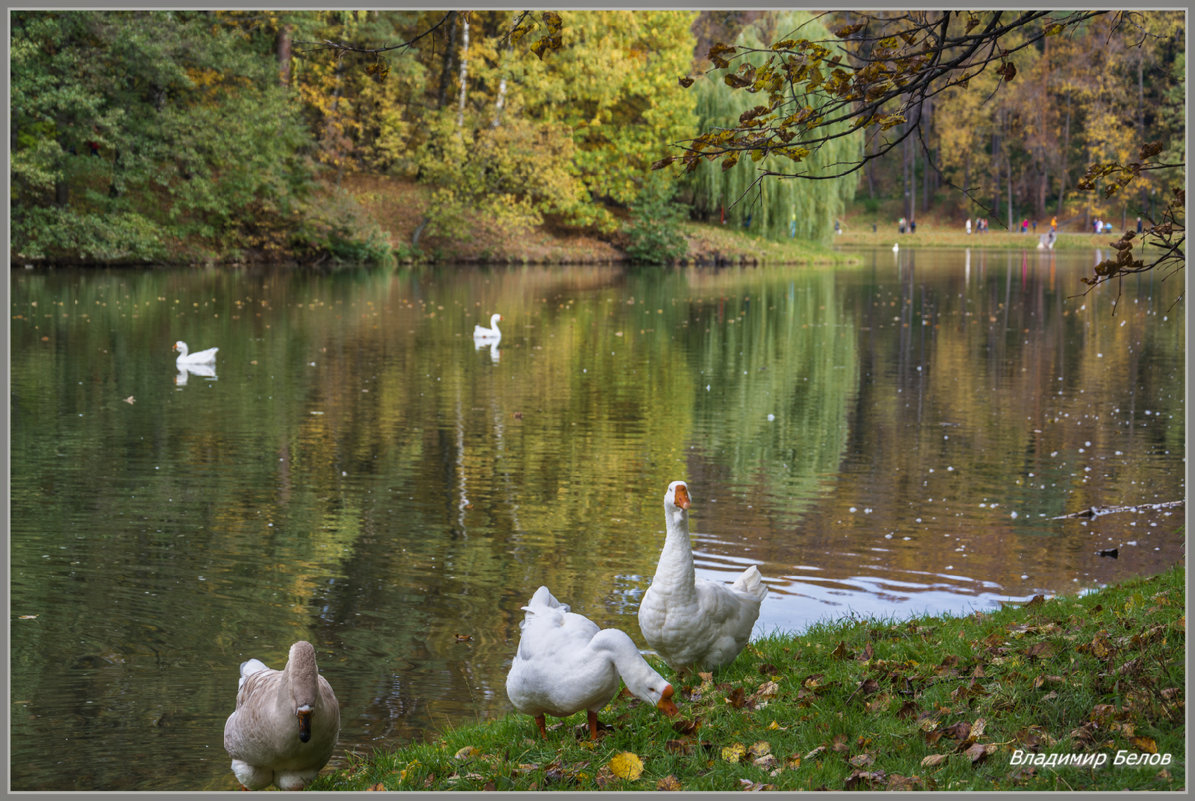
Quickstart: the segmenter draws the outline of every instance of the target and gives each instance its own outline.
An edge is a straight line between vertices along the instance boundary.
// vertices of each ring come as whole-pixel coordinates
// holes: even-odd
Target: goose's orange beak
[[[679,714],[679,711],[672,699],[674,692],[672,685],[669,684],[664,690],[660,700],[656,705],[658,710],[671,717]]]
[[[675,491],[675,505],[681,509],[686,510],[690,507],[690,499],[685,485],[678,485]]]

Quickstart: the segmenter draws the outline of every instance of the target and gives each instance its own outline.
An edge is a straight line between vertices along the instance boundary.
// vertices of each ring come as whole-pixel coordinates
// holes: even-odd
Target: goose
[[[899,251],[899,243],[895,243],[892,249],[894,253]]]
[[[339,707],[334,692],[325,678],[319,675],[314,647],[308,642],[300,640],[291,646],[286,666],[282,671],[270,669],[258,659],[251,659],[241,663],[236,707],[225,723],[224,747],[232,759],[232,770],[242,785],[249,790],[263,789],[273,783],[283,790],[300,790],[313,780],[332,755],[339,731]]]
[[[731,585],[696,577],[689,535],[688,514],[691,498],[685,481],[673,481],[664,496],[666,537],[654,578],[643,596],[638,612],[638,620],[644,638],[669,666],[678,671],[689,669],[713,670],[732,661],[744,647],[750,636],[767,589],[756,566],[751,564]]]
[[[173,348],[180,353],[176,360],[177,365],[209,364],[215,362],[217,352],[219,348],[215,347],[193,353],[189,353],[187,344],[180,340],[175,343]]]
[[[490,324],[491,328],[486,328],[479,325],[475,325],[473,335],[474,339],[481,339],[497,341],[501,339],[501,333],[498,327],[497,323],[503,319],[500,314],[496,313],[491,315]]]
[[[583,709],[587,711],[590,739],[596,740],[598,723],[596,712],[612,699],[618,690],[620,675],[630,693],[670,716],[679,713],[672,699],[674,687],[650,667],[628,634],[618,629],[601,629],[588,618],[573,612],[554,597],[546,586],[540,586],[523,610],[527,613],[520,624],[521,634],[516,653],[506,680],[506,693],[516,710],[533,716],[542,737],[546,739],[545,716],[566,717]]]

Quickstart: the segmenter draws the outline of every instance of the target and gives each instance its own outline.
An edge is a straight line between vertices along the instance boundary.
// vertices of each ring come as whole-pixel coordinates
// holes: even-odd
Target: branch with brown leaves
[[[830,179],[850,174],[896,147],[919,126],[922,103],[950,87],[964,85],[991,65],[1007,84],[1017,74],[1009,55],[1048,36],[1055,36],[1107,11],[1054,11],[992,12],[985,17],[970,11],[916,11],[893,17],[859,15],[863,21],[834,29],[835,40],[784,39],[762,49],[715,43],[708,53],[714,68],[726,71],[722,78],[731,88],[760,95],[761,103],[742,115],[736,126],[708,131],[679,144],[683,152],[655,162],[655,170],[679,161],[690,172],[702,161],[718,161],[727,170],[745,154],[757,161],[772,154],[789,159],[793,169],[767,171],[768,176]],[[871,146],[855,161],[832,165],[825,173],[813,173],[804,162],[822,144],[867,128]],[[749,63],[748,56],[765,56],[760,65]],[[1013,32],[1020,34],[1015,44],[1004,45]],[[692,76],[679,79],[686,88],[694,82]]]

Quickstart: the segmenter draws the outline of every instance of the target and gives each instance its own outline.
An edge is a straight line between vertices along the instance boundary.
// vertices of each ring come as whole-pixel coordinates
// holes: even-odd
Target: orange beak
[[[660,701],[656,703],[657,709],[666,715],[671,717],[679,714],[679,710],[673,701],[671,700],[674,693],[673,687],[669,684],[663,692]]]
[[[690,507],[690,499],[685,485],[678,485],[675,491],[675,505],[681,509],[686,510]]]

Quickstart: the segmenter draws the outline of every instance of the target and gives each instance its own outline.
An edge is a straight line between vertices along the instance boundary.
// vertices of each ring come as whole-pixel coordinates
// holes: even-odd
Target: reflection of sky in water
[[[819,577],[820,569],[810,566],[793,566],[792,571],[800,571],[801,575],[763,576],[770,590],[762,605],[753,637],[774,633],[801,633],[814,623],[860,617],[878,621],[906,619],[923,615],[944,614],[966,614],[973,611],[997,609],[1002,603],[1028,601],[1033,595],[1022,596],[1003,593],[995,582],[977,581],[965,575],[938,573],[904,574],[904,578],[887,575],[857,575],[833,579]],[[702,555],[695,555],[698,577],[712,581],[729,583],[746,564],[735,566],[727,564],[725,560],[716,568],[709,567]]]

